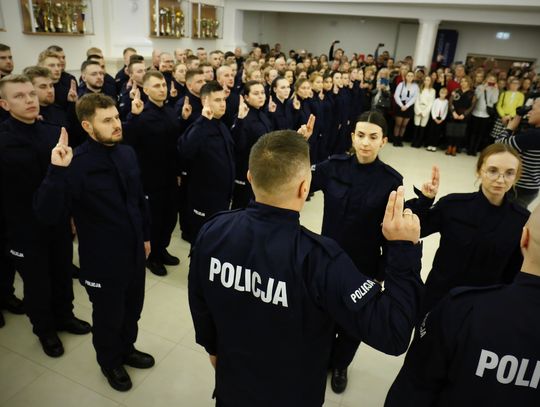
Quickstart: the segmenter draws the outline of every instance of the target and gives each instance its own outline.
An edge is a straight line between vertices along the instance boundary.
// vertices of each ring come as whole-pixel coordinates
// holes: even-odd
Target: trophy
[[[219,38],[219,32],[218,34],[219,28],[219,24],[220,24],[218,20],[216,20],[218,19],[214,20],[214,38]]]
[[[201,38],[206,38],[206,34],[208,25],[207,26],[208,22],[207,19],[203,18],[201,20],[200,18],[201,32]]]

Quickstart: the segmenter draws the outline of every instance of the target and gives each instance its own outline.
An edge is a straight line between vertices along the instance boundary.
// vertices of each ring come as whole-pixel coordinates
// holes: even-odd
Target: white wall
[[[482,24],[444,22],[440,24],[440,28],[453,29],[457,30],[459,34],[456,52],[456,60],[464,61],[469,53],[488,55],[534,58],[540,62],[540,27]],[[510,32],[511,36],[509,40],[499,40],[495,38],[496,33],[500,31]]]
[[[353,52],[372,53],[379,41],[386,44],[384,48],[399,59],[413,54],[418,30],[418,23],[410,20],[401,22],[396,19],[386,19],[367,17],[325,15],[290,13],[274,13],[246,11],[244,15],[244,40],[249,43],[254,41],[273,44],[280,41],[284,50],[304,48],[315,54],[328,53],[330,43],[336,39],[341,40],[340,46],[349,54]],[[459,32],[456,60],[465,60],[468,53],[535,58],[540,61],[540,27],[470,23],[442,22],[439,28],[454,29]],[[497,31],[507,31],[511,33],[511,39],[504,41],[494,39]]]

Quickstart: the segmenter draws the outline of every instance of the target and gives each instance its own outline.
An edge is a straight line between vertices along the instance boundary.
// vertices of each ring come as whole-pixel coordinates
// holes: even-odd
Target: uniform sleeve
[[[447,375],[461,330],[466,326],[465,321],[467,317],[469,308],[467,307],[457,309],[451,305],[451,297],[446,297],[434,310],[427,314],[417,330],[413,341],[406,356],[403,366],[388,393],[384,407],[430,407],[435,406],[441,391],[447,381]]]
[[[197,240],[190,253],[190,264],[188,278],[188,294],[190,310],[195,330],[195,338],[197,343],[204,347],[207,352],[211,355],[217,355],[217,330],[211,313],[205,301],[201,279],[204,274],[205,270],[202,270],[199,264],[199,258],[198,247],[202,238],[204,228],[199,234]]]
[[[203,116],[201,116],[194,124],[187,129],[185,133],[178,138],[177,149],[178,147],[179,156],[181,160],[189,160],[194,158],[199,151],[205,139],[205,135],[204,126],[209,124],[210,120]]]
[[[324,271],[318,273],[315,278],[316,295],[320,305],[327,310],[339,326],[348,331],[348,333],[378,350],[391,355],[399,355],[406,351],[415,322],[418,320],[419,304],[423,288],[420,276],[421,245],[416,245],[406,242],[388,242],[385,290],[381,293],[381,286],[360,273],[346,254],[342,253],[332,261]],[[320,259],[315,259],[319,264],[313,267],[321,268]]]
[[[425,237],[440,231],[441,227],[444,204],[440,201],[433,205],[434,199],[426,198],[417,188],[413,188],[418,198],[414,198],[406,201],[406,207],[409,208],[419,217],[421,226],[421,237]]]
[[[312,166],[312,179],[310,188],[310,192],[315,192],[321,190],[325,190],[330,177],[331,162],[328,160],[324,161],[324,162],[316,164]]]
[[[37,190],[34,195],[33,207],[36,215],[40,222],[49,225],[54,225],[61,221],[68,214],[71,203],[71,198],[67,178],[69,167],[64,167],[56,166],[51,164],[49,168],[46,176]]]

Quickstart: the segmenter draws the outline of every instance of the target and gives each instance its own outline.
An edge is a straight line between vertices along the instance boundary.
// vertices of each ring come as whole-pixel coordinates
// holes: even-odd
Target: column
[[[414,56],[414,62],[415,66],[425,66],[429,68],[431,65],[432,58],[440,20],[427,20],[421,19],[419,22],[419,26]]]

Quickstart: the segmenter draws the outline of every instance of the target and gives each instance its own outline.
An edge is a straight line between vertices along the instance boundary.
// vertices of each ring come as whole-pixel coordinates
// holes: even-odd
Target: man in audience
[[[124,65],[117,73],[115,77],[116,87],[116,92],[119,96],[129,79],[128,66],[132,55],[136,55],[137,53],[135,49],[131,47],[128,47],[123,50]]]
[[[0,79],[6,76],[11,74],[14,68],[13,59],[10,47],[4,44],[0,44]]]

